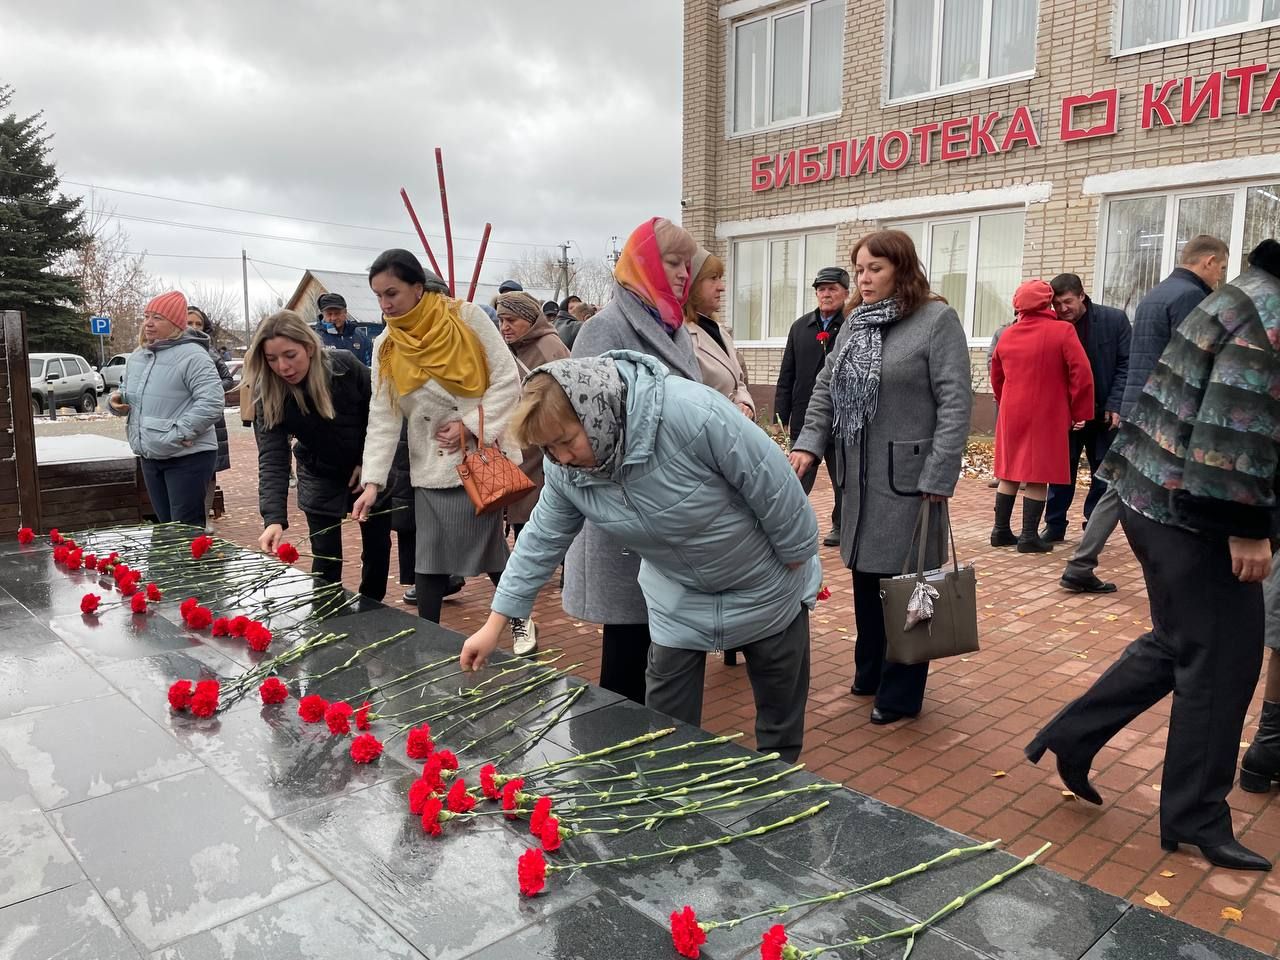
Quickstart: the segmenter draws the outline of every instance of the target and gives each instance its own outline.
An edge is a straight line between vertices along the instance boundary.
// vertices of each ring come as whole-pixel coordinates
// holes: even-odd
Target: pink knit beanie
[[[163,317],[179,329],[185,329],[187,325],[187,302],[185,297],[181,292],[173,291],[161,294],[150,301],[145,308],[145,312],[157,314]]]

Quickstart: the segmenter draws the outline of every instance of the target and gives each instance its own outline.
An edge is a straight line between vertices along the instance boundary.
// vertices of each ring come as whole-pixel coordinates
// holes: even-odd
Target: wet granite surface
[[[677,802],[620,804],[605,811],[579,811],[594,827],[633,826],[631,833],[574,836],[548,863],[634,858],[625,863],[548,875],[546,891],[533,899],[519,895],[514,858],[535,843],[525,821],[487,815],[427,837],[405,798],[421,764],[408,758],[395,727],[428,719],[441,744],[461,751],[462,773],[474,787],[480,762],[497,758],[506,771],[573,761],[530,777],[530,787],[555,785],[578,796],[563,807],[621,800],[639,784],[774,776],[787,767],[575,680],[556,678],[481,714],[484,694],[501,684],[536,678],[539,669],[501,657],[483,674],[416,685],[404,675],[456,657],[462,638],[389,607],[343,598],[317,623],[306,577],[284,570],[259,587],[274,599],[268,620],[278,639],[266,655],[183,626],[175,605],[209,574],[176,557],[190,537],[145,529],[123,534],[136,558],[192,576],[144,617],[113,605],[88,618],[76,612],[86,589],[115,604],[120,596],[97,576],[55,568],[47,545],[0,544],[0,959],[190,960],[384,957],[485,960],[674,957],[667,916],[686,903],[704,920],[724,919],[869,883],[973,842],[918,817],[843,788],[761,799],[763,793],[823,784],[803,771],[724,801],[724,789],[692,793],[678,802],[704,804],[683,817],[663,818]],[[1238,960],[1260,954],[1033,866],[918,935],[911,956],[926,960],[1140,960],[1177,957]],[[1017,861],[991,850],[957,858],[883,888],[714,931],[701,951],[707,958],[757,957],[762,932],[779,919],[800,949],[903,930]],[[289,702],[266,707],[251,694],[208,720],[169,710],[165,692],[175,679],[234,678],[302,638],[327,634],[335,638],[278,672],[295,687]],[[298,718],[297,694],[377,700],[387,690],[401,691],[372,727],[388,744],[383,756],[367,766],[351,762],[348,740]],[[670,848],[698,844],[774,824],[826,800],[823,812],[774,831],[674,856]],[[583,762],[580,755],[670,727],[671,734],[603,762]],[[900,957],[906,940],[891,937],[865,946],[864,957]],[[245,552],[220,543],[216,549],[234,570],[253,569]],[[447,665],[416,676],[449,675]]]

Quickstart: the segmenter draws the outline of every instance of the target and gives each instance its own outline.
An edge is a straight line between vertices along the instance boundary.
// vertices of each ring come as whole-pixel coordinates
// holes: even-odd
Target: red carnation
[[[264,704],[276,704],[284,702],[288,697],[288,688],[278,677],[269,677],[261,684],[259,691],[261,699]]]
[[[787,951],[787,937],[784,925],[779,924],[773,926],[763,934],[760,955],[763,960],[782,960],[795,950]]]
[[[137,583],[131,578],[127,578],[117,586],[123,596],[132,597],[136,595],[140,597],[143,595],[137,593]]]
[[[193,715],[201,718],[211,716],[217,711],[220,686],[218,680],[200,680],[196,685],[195,692],[191,699],[190,708]]]
[[[452,784],[447,796],[446,807],[453,813],[466,813],[473,809],[477,801],[467,790],[465,780],[459,779]]]
[[[433,837],[439,836],[442,831],[441,825],[439,820],[443,807],[438,797],[432,796],[425,801],[421,819],[423,830]]]
[[[282,543],[279,547],[276,552],[278,559],[287,564],[292,564],[299,559],[299,554],[297,550],[292,544],[286,543]]]
[[[361,764],[368,763],[377,758],[383,752],[383,744],[373,734],[364,733],[354,738],[350,750],[350,754],[354,762]]]
[[[831,598],[831,592],[829,587],[823,585],[816,596],[816,601],[825,601]]]
[[[123,563],[116,563],[112,570],[113,577],[117,583],[122,582],[131,572],[129,567]]]
[[[494,800],[498,799],[501,795],[500,791],[495,782],[496,768],[493,764],[485,764],[480,771],[480,780],[482,792],[487,799]]]
[[[64,564],[71,549],[64,544],[54,547],[53,554],[53,558],[56,564]]]
[[[230,631],[233,636],[241,638],[245,637],[249,626],[253,621],[242,615],[238,615],[230,620]]]
[[[558,850],[561,844],[561,839],[559,820],[553,816],[548,816],[542,826],[539,837],[541,841],[543,850],[550,852]]]
[[[816,335],[816,339],[820,344],[824,344],[831,339],[829,331],[824,330],[818,332]]]
[[[69,550],[73,550],[78,548],[78,544],[74,540],[70,538],[64,538],[63,543],[67,546]]]
[[[302,697],[299,702],[298,714],[305,723],[317,723],[324,719],[326,710],[329,704],[323,697],[314,694]]]
[[[192,609],[186,619],[187,626],[191,629],[196,630],[201,630],[210,626],[213,619],[212,611],[205,607],[198,605]]]
[[[59,544],[63,542],[63,538],[58,529],[53,527],[49,532],[50,542],[55,545]]]
[[[700,957],[700,945],[706,942],[706,935],[699,923],[692,907],[687,905],[681,910],[673,912],[670,916],[670,923],[673,942],[678,953],[682,956],[696,960]]]
[[[17,539],[20,544],[27,545],[33,542],[35,538],[33,530],[29,527],[21,527],[17,533]]]
[[[72,548],[67,555],[67,564],[70,569],[78,569],[82,566],[83,552],[78,548]]]
[[[150,582],[147,584],[146,591],[147,599],[152,602],[158,602],[162,600],[163,596],[161,592],[154,582]]]
[[[425,807],[426,801],[434,795],[429,784],[421,780],[416,780],[410,787],[408,795],[410,814],[421,815]]]
[[[101,601],[101,596],[90,593],[86,593],[81,599],[80,608],[83,614],[94,614],[98,607]]]
[[[92,570],[96,568],[98,557],[94,554],[85,554],[83,558],[84,568],[87,570]]]
[[[195,609],[199,604],[198,598],[193,597],[189,597],[180,604],[179,610],[183,620],[187,619],[191,611]],[[120,576],[117,572],[117,578]],[[117,571],[120,570],[117,566]]]
[[[98,558],[97,564],[97,568],[100,573],[106,573],[112,566],[114,562],[109,557]]]
[[[442,765],[438,754],[433,754],[427,758],[421,776],[421,782],[426,784],[432,793],[443,791],[444,787],[441,775]]]
[[[324,719],[330,732],[335,735],[344,735],[350,732],[350,720],[354,711],[350,705],[341,701],[337,701],[330,704],[325,710]]]
[[[366,701],[355,711],[355,723],[358,730],[365,731],[370,729],[371,704]]]
[[[144,594],[136,593],[132,595],[130,604],[133,614],[145,614],[147,611],[147,602]]]
[[[213,543],[212,538],[206,535],[200,535],[192,540],[191,545],[191,554],[193,558],[198,560],[212,547]]]
[[[526,896],[533,896],[540,892],[545,886],[546,863],[542,851],[537,848],[531,848],[522,853],[518,859],[518,880],[521,893]]]
[[[190,704],[193,693],[193,686],[190,680],[183,679],[173,683],[168,692],[168,700],[172,709],[179,711],[187,709]]]
[[[455,754],[451,750],[443,749],[436,752],[435,756],[439,759],[441,769],[455,771],[459,768],[459,762]]]
[[[265,652],[272,642],[272,632],[256,620],[247,626],[245,637],[250,648],[257,652]]]
[[[430,735],[430,726],[424,723],[422,726],[410,729],[407,740],[406,750],[408,758],[418,760],[424,760],[431,756],[434,749],[434,742]]]
[[[551,812],[553,803],[552,798],[544,796],[538,798],[535,803],[529,820],[530,832],[535,836],[540,836],[544,824]]]
[[[502,789],[502,806],[507,819],[516,819],[519,812],[518,805],[521,798],[520,791],[524,784],[523,778],[515,777],[505,783]]]
[[[217,637],[224,637],[230,635],[230,620],[225,617],[217,617],[212,624],[212,636]]]

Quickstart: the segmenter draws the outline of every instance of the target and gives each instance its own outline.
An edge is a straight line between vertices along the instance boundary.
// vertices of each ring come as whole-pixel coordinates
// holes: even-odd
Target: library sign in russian
[[[1030,106],[1019,105],[1008,115],[1000,111],[976,113],[899,129],[751,158],[751,183],[754,192],[902,168],[910,163],[952,162],[1042,145]],[[1202,80],[1189,75],[1143,85],[1138,116],[1142,130],[1188,125],[1206,116],[1210,119],[1272,112],[1280,103],[1280,70],[1268,81],[1272,68],[1267,62],[1215,71]],[[1070,142],[1114,135],[1119,131],[1120,89],[1113,87],[1066,97],[1059,104],[1058,140]],[[1253,105],[1264,88],[1260,106]]]

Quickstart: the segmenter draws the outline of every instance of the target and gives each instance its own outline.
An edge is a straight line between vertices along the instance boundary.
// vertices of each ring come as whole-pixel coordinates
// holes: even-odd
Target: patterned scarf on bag
[[[551,375],[564,391],[586,433],[597,464],[591,468],[574,468],[593,476],[611,478],[616,467],[621,462],[626,408],[626,387],[613,360],[608,358],[592,357],[558,360],[542,365],[530,376]]]
[[[881,377],[883,328],[900,320],[899,304],[895,296],[871,303],[864,303],[855,308],[845,322],[851,334],[835,361],[830,387],[834,415],[833,430],[845,438],[851,438],[876,415]]]

